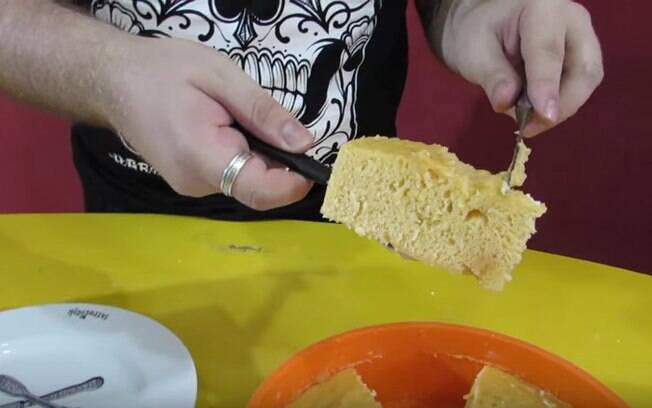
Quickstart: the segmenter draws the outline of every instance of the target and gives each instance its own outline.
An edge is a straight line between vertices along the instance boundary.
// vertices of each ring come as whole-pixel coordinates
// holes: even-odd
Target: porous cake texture
[[[528,240],[536,231],[534,222],[546,212],[546,206],[519,190],[503,191],[504,173],[494,174],[471,166],[462,162],[444,146],[381,136],[359,138],[343,145],[334,164],[321,211],[326,219],[344,224],[361,235],[392,246],[399,252],[415,259],[459,274],[466,273],[475,275],[484,289],[502,290],[511,277],[512,271],[520,262]]]
[[[478,374],[469,393],[465,397],[465,408],[493,408],[498,407],[521,408],[572,408],[571,405],[559,399],[551,393],[528,383],[516,376],[492,366],[484,366]]]

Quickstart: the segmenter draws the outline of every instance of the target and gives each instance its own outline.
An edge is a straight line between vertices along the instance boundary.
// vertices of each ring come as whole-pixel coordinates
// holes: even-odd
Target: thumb
[[[232,115],[237,122],[261,140],[287,151],[298,153],[302,153],[308,150],[314,141],[312,134],[288,111],[257,83],[252,80],[244,71],[227,57],[219,55],[217,71],[220,75],[215,75],[215,71],[211,70],[212,77],[203,79],[199,88],[217,101]]]
[[[506,113],[512,108],[521,88],[522,80],[506,56],[502,46],[495,35],[489,32],[482,36],[476,36],[481,40],[475,40],[472,46],[468,47],[465,68],[461,72],[468,80],[481,86],[488,98],[495,112]]]

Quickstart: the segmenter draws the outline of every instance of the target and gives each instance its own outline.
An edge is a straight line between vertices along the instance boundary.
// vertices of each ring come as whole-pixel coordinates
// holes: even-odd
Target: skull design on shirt
[[[356,98],[358,72],[365,58],[365,50],[377,25],[377,16],[383,0],[107,0],[94,0],[90,6],[94,16],[133,33],[148,36],[184,38],[208,45],[226,54],[288,110],[314,133],[315,142],[308,154],[330,165],[340,146],[357,135]]]

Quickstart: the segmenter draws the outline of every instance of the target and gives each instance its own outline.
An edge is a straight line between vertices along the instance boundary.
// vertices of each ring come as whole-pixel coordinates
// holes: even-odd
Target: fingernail
[[[549,99],[546,103],[544,109],[544,115],[548,120],[552,122],[556,122],[558,118],[558,107],[557,103],[555,99]]]
[[[301,149],[309,146],[312,142],[312,138],[309,132],[301,125],[295,121],[289,119],[282,128],[281,135],[283,139],[289,148],[296,149]]]

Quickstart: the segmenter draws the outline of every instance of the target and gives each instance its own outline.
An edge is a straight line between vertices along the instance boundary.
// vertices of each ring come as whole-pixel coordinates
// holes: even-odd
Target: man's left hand
[[[528,94],[537,114],[525,130],[525,136],[534,136],[560,123],[576,113],[602,81],[604,74],[600,44],[593,28],[589,12],[580,4],[567,0],[452,0],[439,13],[445,13],[440,38],[440,56],[448,66],[468,80],[481,86],[487,95],[494,110],[514,116],[513,107],[526,77]]]

